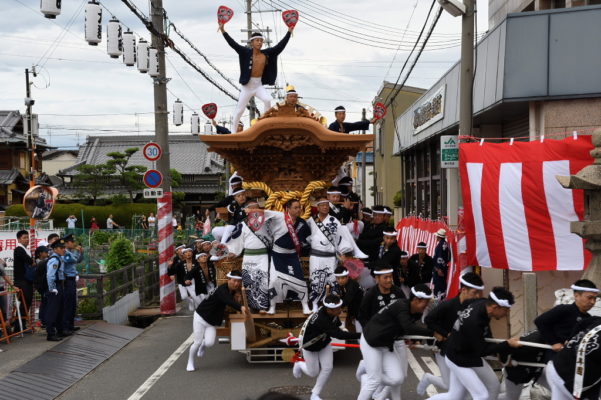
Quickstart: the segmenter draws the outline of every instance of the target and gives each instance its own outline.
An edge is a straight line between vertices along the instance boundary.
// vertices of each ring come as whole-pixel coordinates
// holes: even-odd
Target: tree
[[[90,197],[92,200],[92,205],[96,204],[97,197],[105,191],[107,185],[107,181],[114,172],[115,174],[115,169],[107,164],[92,165],[84,164],[77,167],[78,174],[74,178],[74,184],[78,190],[78,194],[84,197]]]
[[[131,158],[140,148],[128,148],[124,153],[118,152],[112,152],[107,154],[111,159],[106,163],[115,170],[119,177],[120,183],[125,187],[129,194],[130,200],[133,204],[133,192],[136,190],[140,190],[144,188],[144,185],[142,181],[142,175],[147,169],[146,167],[137,165],[128,165]]]

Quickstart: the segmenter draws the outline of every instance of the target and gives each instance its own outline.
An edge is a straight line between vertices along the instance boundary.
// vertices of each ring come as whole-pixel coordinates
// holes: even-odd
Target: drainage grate
[[[304,395],[311,394],[312,387],[308,386],[280,386],[278,387],[273,387],[269,389],[269,392],[273,392],[282,394],[295,395]]]

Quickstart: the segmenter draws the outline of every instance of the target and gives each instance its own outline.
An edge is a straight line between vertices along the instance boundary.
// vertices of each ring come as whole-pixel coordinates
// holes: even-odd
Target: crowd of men
[[[39,319],[46,330],[48,341],[59,341],[80,329],[74,323],[77,306],[76,284],[79,278],[76,265],[82,261],[84,254],[81,246],[76,245],[74,236],[70,234],[62,238],[56,233],[50,234],[31,254],[29,231],[23,230],[17,232],[17,245],[14,251],[13,282],[4,275],[4,279],[17,289],[20,302],[18,317],[12,321],[12,325],[7,327],[8,332],[20,332],[28,329],[30,323],[34,320],[32,304],[35,290],[39,292],[41,300],[39,308]],[[6,322],[9,316],[3,315]]]
[[[283,299],[299,301],[308,317],[298,338],[289,337],[289,343],[298,343],[300,355],[294,359],[293,377],[306,375],[317,378],[310,399],[318,400],[333,368],[332,338],[359,342],[362,358],[355,377],[362,383],[358,400],[401,398],[401,387],[407,375],[407,351],[418,344],[434,350],[441,377],[425,373],[417,388],[418,395],[425,396],[428,385],[434,385],[444,392],[431,398],[461,400],[468,398],[517,400],[526,384],[534,381],[551,389],[554,399],[598,399],[601,385],[601,352],[596,345],[601,331],[601,319],[589,315],[600,290],[589,280],[579,280],[573,284],[574,304],[558,306],[536,318],[537,332],[506,340],[491,341],[490,321],[505,318],[514,302],[513,294],[503,287],[493,287],[484,298],[485,286],[479,274],[468,272],[461,276],[459,296],[445,300],[447,271],[450,254],[443,229],[436,233],[438,243],[433,257],[428,256],[424,242],[412,256],[397,246],[397,234],[388,223],[392,213],[387,206],[374,206],[371,210],[360,207],[360,200],[352,190],[352,180],[345,178],[314,201],[315,214],[305,220],[300,217],[302,211],[298,199],[287,201],[284,212],[261,210],[258,200],[247,200],[241,177],[235,175],[230,182],[230,194],[225,201],[230,215],[229,226],[214,229],[215,241],[198,240],[192,248],[180,247],[170,272],[180,285],[180,292],[194,310],[194,343],[190,349],[187,371],[195,371],[195,360],[215,343],[216,328],[222,324],[226,305],[246,314],[254,312],[273,313]],[[227,283],[217,287],[213,262],[222,258],[242,255],[242,269],[228,272]],[[505,362],[503,390],[499,379],[484,357],[495,355]],[[309,282],[305,281],[300,266],[302,256],[309,256]],[[239,291],[243,286],[248,300],[246,308]],[[364,260],[363,269],[352,261],[360,257]],[[344,323],[338,318],[345,310]]]

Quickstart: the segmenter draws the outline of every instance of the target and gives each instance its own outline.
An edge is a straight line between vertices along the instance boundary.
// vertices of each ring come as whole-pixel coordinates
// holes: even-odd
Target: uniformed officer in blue
[[[81,329],[74,326],[74,321],[77,305],[76,284],[79,278],[76,266],[83,260],[84,254],[81,246],[76,245],[75,240],[71,233],[63,238],[66,249],[63,258],[63,265],[65,277],[64,290],[65,288],[64,297],[63,329],[66,334]]]
[[[48,302],[45,319],[46,319],[47,341],[60,341],[64,335],[63,328],[64,289],[64,280],[65,278],[62,258],[65,254],[65,241],[61,239],[52,243],[51,247],[54,252],[54,256],[47,262]]]

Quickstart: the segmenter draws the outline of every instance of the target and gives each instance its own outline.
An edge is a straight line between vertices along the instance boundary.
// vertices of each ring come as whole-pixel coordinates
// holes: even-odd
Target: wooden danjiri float
[[[244,186],[250,197],[265,197],[265,209],[282,211],[284,203],[292,198],[300,199],[305,219],[310,216],[312,202],[317,195],[323,194],[343,163],[364,149],[373,141],[373,135],[357,135],[340,133],[328,130],[320,121],[325,122],[317,113],[301,109],[294,105],[282,103],[256,121],[250,128],[238,133],[222,135],[199,135],[200,140],[209,146],[209,151],[215,152],[230,163],[232,167],[245,181]],[[220,332],[221,336],[229,335],[232,349],[246,354],[248,362],[275,362],[288,361],[295,351],[279,341],[291,332],[296,336],[307,316],[302,313],[296,302],[290,304],[279,304],[277,313],[272,315],[253,313],[250,321],[236,313],[230,314],[225,329]],[[241,262],[241,256],[237,259],[218,262],[218,278],[229,270],[240,268]],[[305,271],[308,274],[308,261],[304,259]]]

